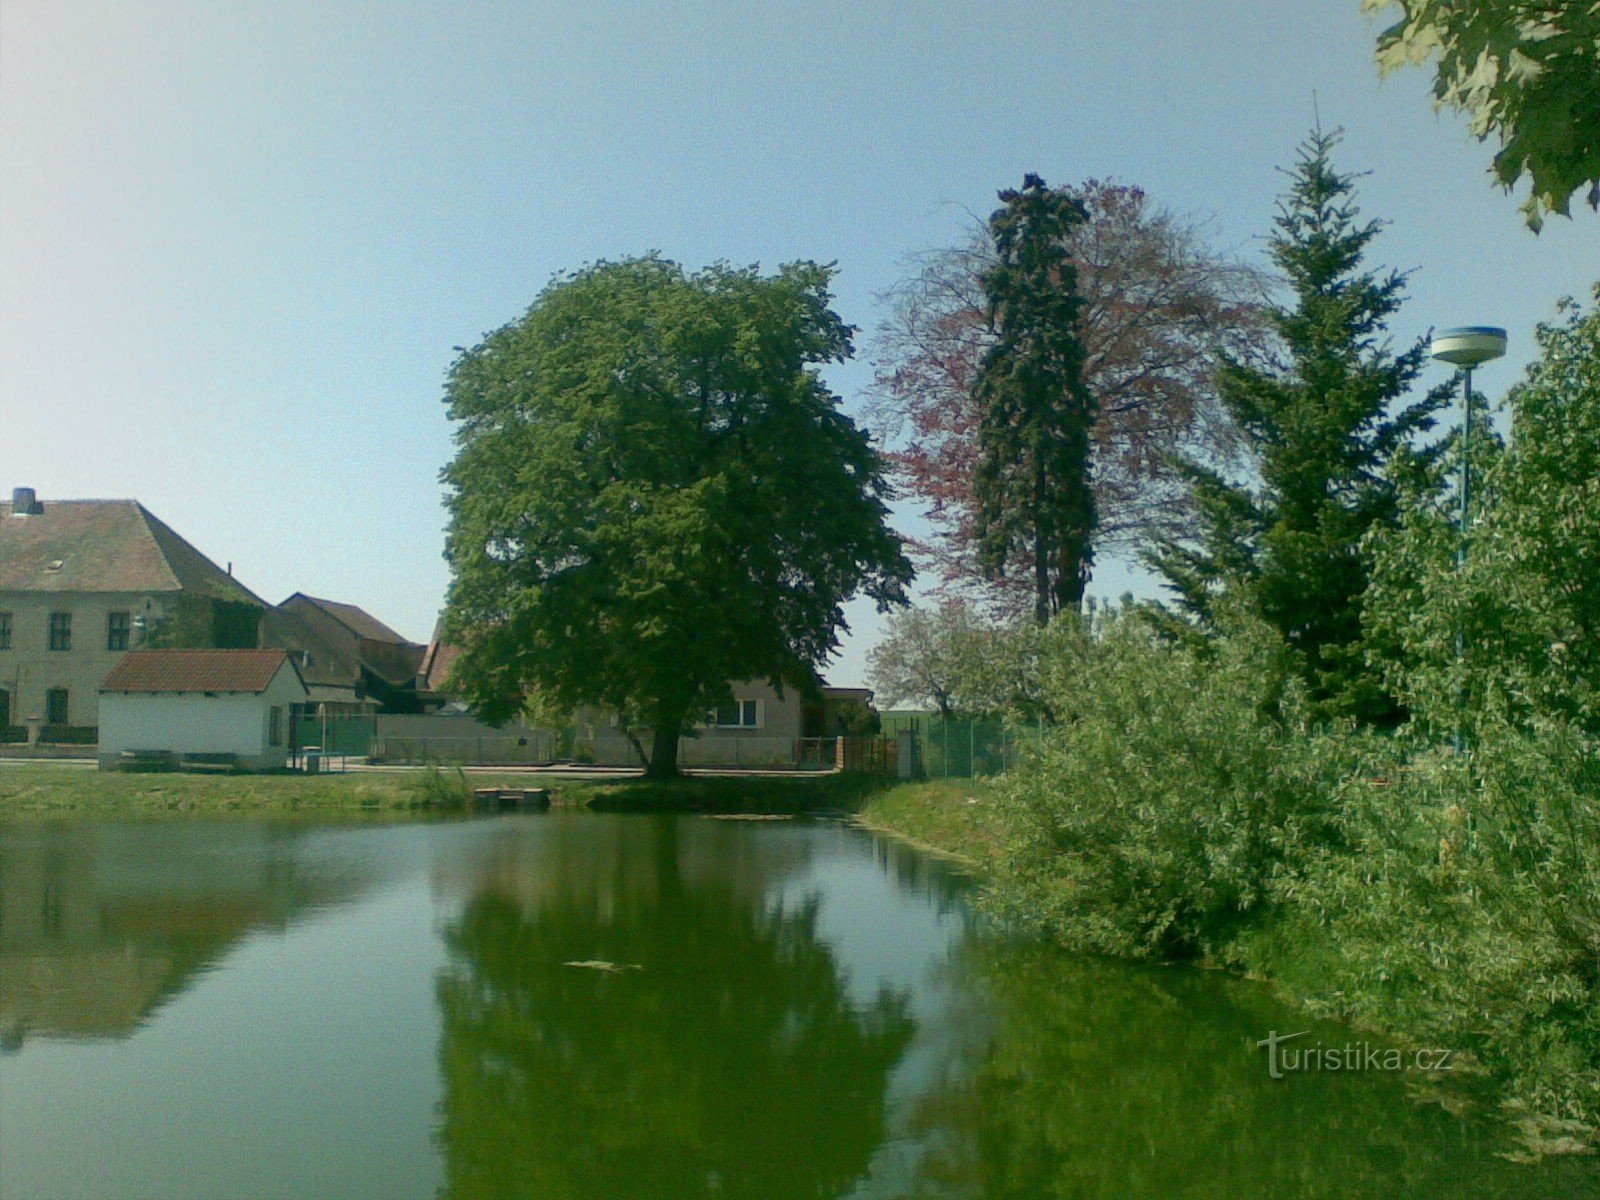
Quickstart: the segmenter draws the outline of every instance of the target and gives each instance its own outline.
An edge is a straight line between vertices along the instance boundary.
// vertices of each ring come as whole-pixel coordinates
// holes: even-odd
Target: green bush
[[[1357,776],[1339,791],[1337,843],[1308,857],[1300,874],[1277,881],[1277,923],[1254,931],[1240,951],[1244,960],[1318,1011],[1383,1028],[1434,1046],[1469,1051],[1536,1114],[1600,1124],[1600,813],[1600,761],[1568,731],[1499,728],[1468,761],[1423,757],[1406,766],[1399,746],[1368,767],[1390,783],[1379,789]]]
[[[1330,796],[1347,765],[1337,743],[1308,736],[1304,722],[1304,693],[1280,639],[1261,623],[1246,623],[1203,648],[1172,645],[1154,638],[1142,622],[1126,617],[1109,622],[1085,653],[1081,671],[1056,681],[1055,708],[1068,716],[1028,765],[1004,784],[999,804],[1013,835],[1002,896],[1006,910],[1076,947],[1113,954],[1234,960],[1233,940],[1270,908],[1276,878],[1295,869],[1309,847],[1327,847],[1336,835]]]

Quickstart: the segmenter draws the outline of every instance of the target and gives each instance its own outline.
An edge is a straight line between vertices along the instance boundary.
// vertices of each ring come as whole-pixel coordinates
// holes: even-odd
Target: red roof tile
[[[279,670],[289,659],[282,649],[199,649],[195,650],[142,650],[128,653],[114,666],[101,685],[101,692],[205,692],[260,693],[268,687]]]
[[[436,623],[419,670],[423,688],[438,693],[444,693],[450,672],[463,651],[462,647],[442,641],[444,619],[442,613]]]

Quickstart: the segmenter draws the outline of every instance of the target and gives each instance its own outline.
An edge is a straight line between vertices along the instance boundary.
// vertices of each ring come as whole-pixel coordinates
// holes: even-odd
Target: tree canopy
[[[446,555],[453,569],[445,629],[464,649],[452,678],[477,711],[490,720],[506,719],[534,697],[547,706],[601,705],[652,731],[651,773],[674,773],[678,738],[686,723],[729,695],[731,682],[754,677],[805,688],[837,644],[844,602],[862,590],[884,607],[901,601],[912,570],[886,521],[889,490],[876,451],[820,380],[817,365],[849,356],[852,332],[830,308],[829,266],[789,264],[773,275],[719,264],[696,273],[654,256],[597,264],[553,281],[524,315],[460,354],[449,371],[446,396],[459,450],[443,473],[450,519]]]
[[[1188,495],[1169,459],[1176,452],[1208,461],[1228,461],[1234,444],[1232,425],[1216,400],[1211,378],[1219,348],[1251,362],[1264,355],[1263,277],[1207,244],[1204,227],[1173,215],[1134,186],[1092,180],[1063,189],[1082,205],[1089,219],[1066,230],[1062,239],[1082,302],[1075,327],[1085,350],[1082,379],[1095,401],[1091,456],[1097,543],[1107,553],[1131,548],[1153,533],[1176,533],[1189,527]],[[891,446],[889,457],[906,490],[926,505],[934,533],[915,549],[943,579],[944,589],[1018,612],[1032,609],[1033,589],[1025,548],[1018,548],[1018,569],[999,580],[983,579],[973,482],[979,455],[980,408],[973,381],[996,336],[988,322],[983,280],[997,260],[988,227],[977,226],[961,243],[917,255],[906,277],[885,296],[887,312],[875,335],[874,423]]]
[[[1452,499],[1424,492],[1406,504],[1404,526],[1378,539],[1374,574],[1366,605],[1369,633],[1387,665],[1389,678],[1418,719],[1436,732],[1454,729],[1465,711],[1475,719],[1499,717],[1521,724],[1543,720],[1572,724],[1590,736],[1600,732],[1600,290],[1588,312],[1569,300],[1562,305],[1564,319],[1538,328],[1541,356],[1506,400],[1512,415],[1510,447],[1502,450],[1491,435],[1475,439],[1474,476],[1481,479],[1465,564],[1457,563],[1460,532]]]
[[[1578,0],[1362,0],[1368,12],[1399,3],[1402,18],[1379,34],[1377,55],[1384,72],[1437,57],[1433,90],[1437,103],[1467,113],[1471,131],[1481,140],[1497,134],[1501,146],[1494,159],[1493,174],[1509,189],[1526,174],[1533,190],[1524,207],[1530,225],[1537,230],[1548,212],[1569,214],[1571,195],[1586,187],[1589,206],[1600,207],[1600,5]]]
[[[1032,576],[1035,620],[1043,624],[1055,613],[1079,606],[1093,560],[1092,540],[1097,517],[1089,472],[1095,403],[1083,380],[1086,352],[1077,330],[1082,303],[1065,237],[1088,219],[1086,209],[1068,191],[1049,188],[1039,176],[1028,174],[1021,188],[1000,191],[1002,206],[989,218],[996,259],[982,277],[989,324],[994,335],[973,384],[979,407],[978,435],[979,453],[973,485],[980,562],[987,576],[1002,577],[1022,563]]]

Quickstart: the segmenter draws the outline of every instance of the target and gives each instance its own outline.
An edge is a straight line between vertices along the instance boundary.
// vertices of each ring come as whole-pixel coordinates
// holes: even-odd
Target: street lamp
[[[1462,411],[1461,470],[1459,489],[1460,525],[1457,559],[1458,571],[1465,568],[1469,531],[1470,461],[1472,374],[1473,368],[1504,355],[1507,343],[1506,330],[1497,327],[1469,326],[1444,330],[1433,338],[1430,347],[1430,357],[1460,367],[1463,375]],[[1464,658],[1463,635],[1459,621],[1456,636],[1456,653],[1459,670]],[[1458,755],[1464,751],[1463,724],[1458,720],[1454,746]]]

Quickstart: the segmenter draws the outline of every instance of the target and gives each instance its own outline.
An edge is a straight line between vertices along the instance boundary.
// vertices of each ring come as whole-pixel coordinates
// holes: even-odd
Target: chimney
[[[12,515],[35,515],[39,510],[35,489],[28,487],[17,487],[13,489]]]

